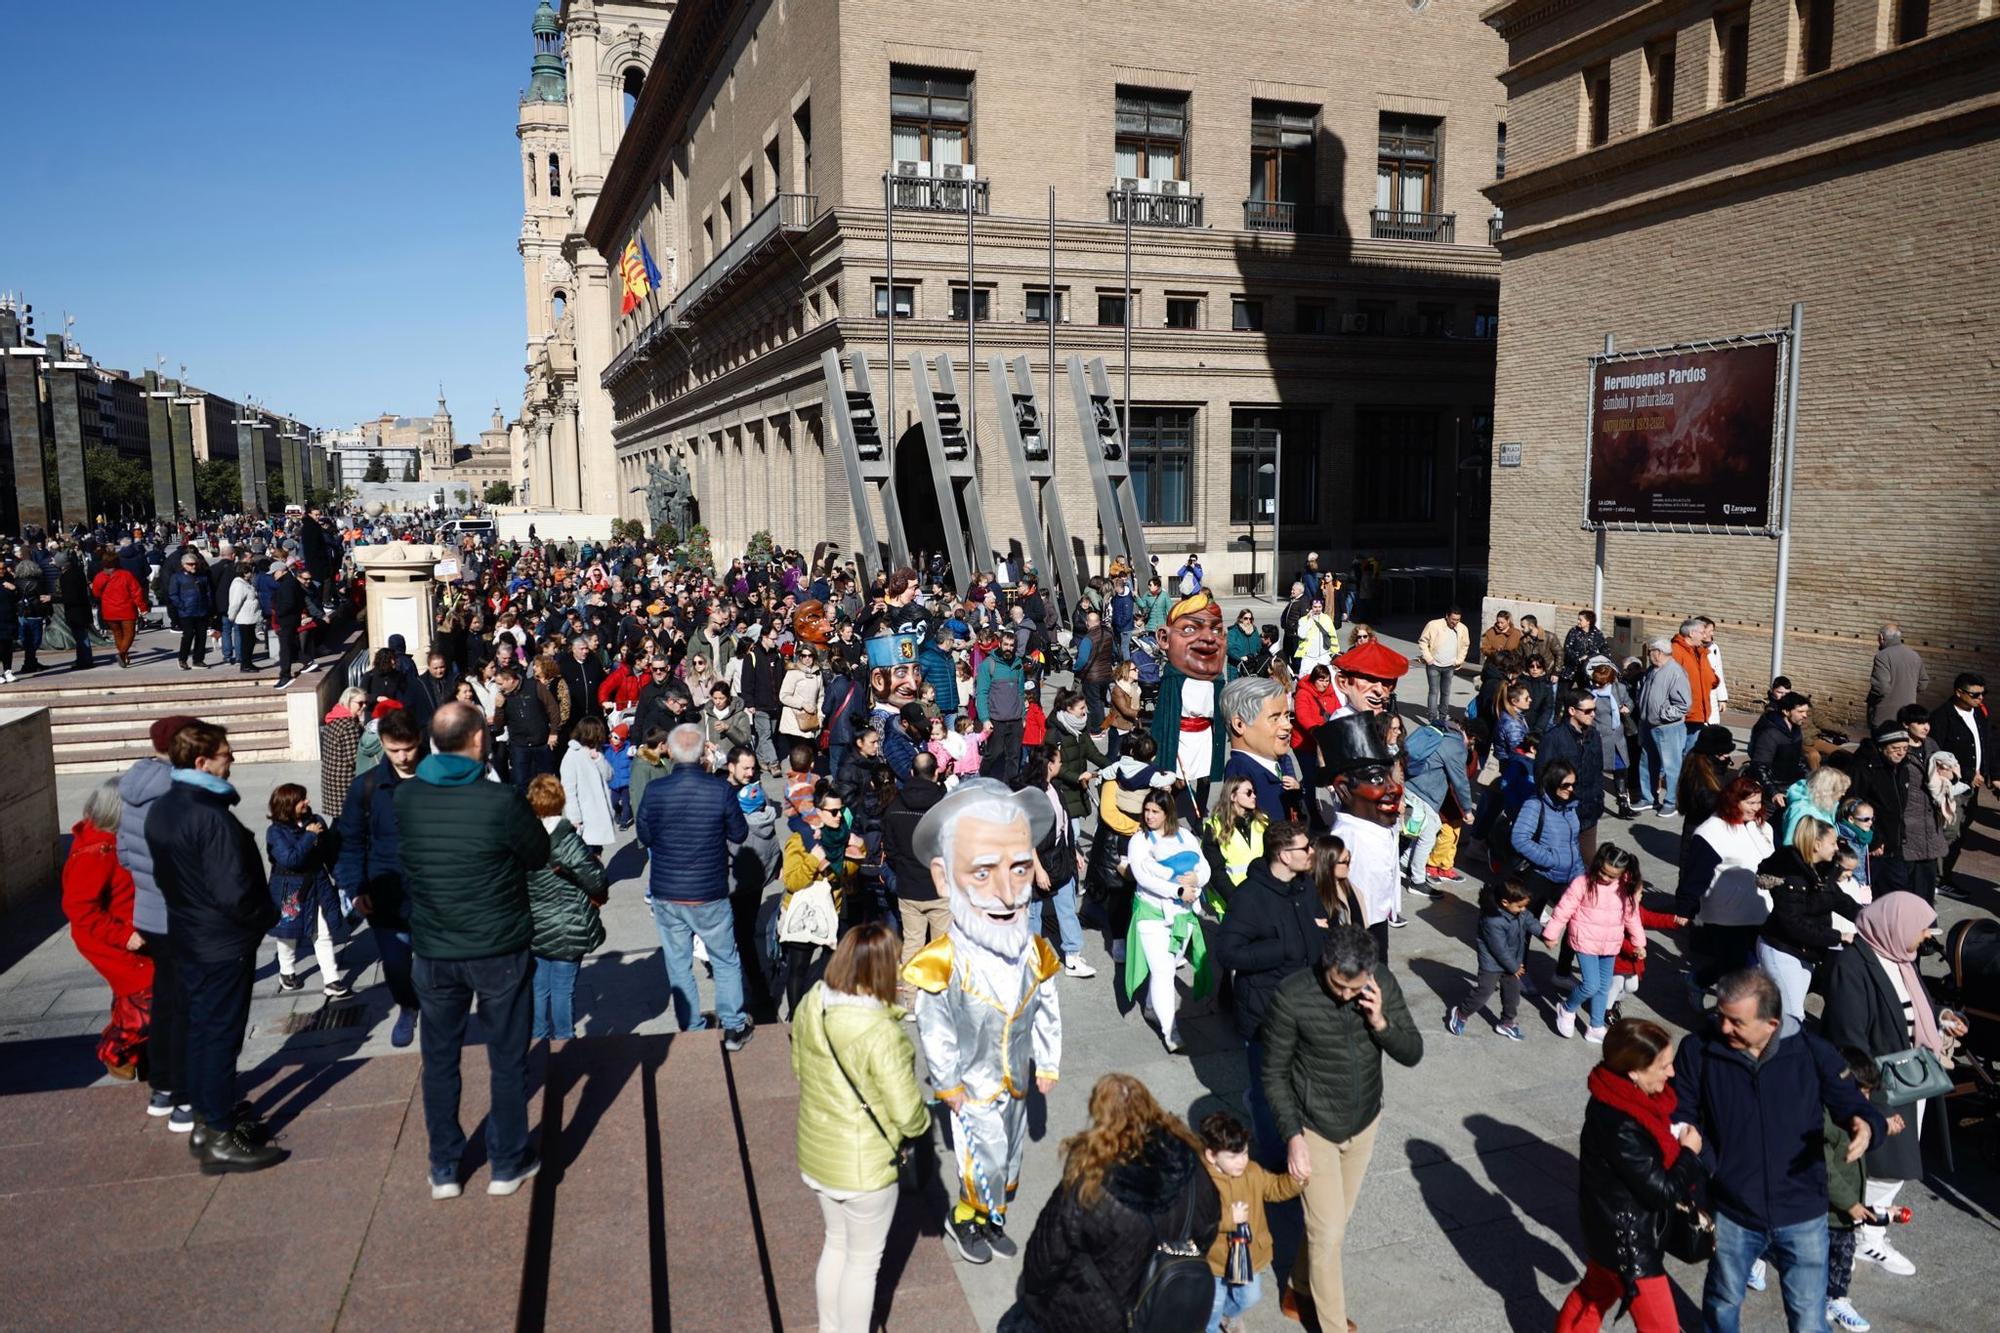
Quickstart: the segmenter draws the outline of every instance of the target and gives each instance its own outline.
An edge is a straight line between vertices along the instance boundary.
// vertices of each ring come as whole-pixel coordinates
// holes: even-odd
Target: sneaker
[[[192,1132],[195,1123],[190,1104],[176,1104],[169,1115],[168,1127],[171,1132],[186,1134]]]
[[[277,691],[281,691],[287,688],[290,683],[290,679],[282,679],[273,683],[272,688]]]
[[[742,1027],[724,1033],[722,1044],[724,1051],[732,1053],[741,1051],[749,1044],[754,1035],[754,1026],[746,1020]]]
[[[343,1000],[351,998],[353,994],[351,987],[343,981],[337,979],[326,983],[323,987],[323,997],[332,1000]]]
[[[1458,882],[1465,879],[1465,875],[1453,866],[1448,866],[1439,869],[1434,873],[1434,877],[1449,882]]]
[[[1456,1036],[1463,1036],[1465,1029],[1465,1020],[1454,1006],[1447,1011],[1445,1018],[1445,1027],[1450,1034]]]
[[[419,1014],[416,1009],[405,1008],[400,1010],[391,1031],[390,1040],[392,1047],[401,1048],[407,1047],[413,1042]]]
[[[1096,969],[1079,955],[1072,955],[1064,961],[1064,972],[1069,976],[1084,979],[1091,978],[1097,975]]]
[[[173,1093],[155,1090],[151,1094],[146,1110],[147,1116],[155,1118],[169,1117],[173,1112],[176,1106]]]
[[[1766,1260],[1760,1258],[1753,1263],[1747,1278],[1747,1285],[1750,1290],[1761,1292],[1766,1290],[1768,1269]]]
[[[1387,924],[1393,928],[1402,928],[1409,924],[1408,920],[1398,911],[1393,911],[1387,919]]]
[[[1163,1041],[1165,1049],[1169,1054],[1181,1054],[1184,1050],[1184,1045],[1177,1029],[1164,1036]]]
[[[202,1151],[200,1169],[203,1175],[257,1172],[278,1164],[289,1155],[287,1151],[247,1131],[244,1126],[238,1126],[209,1138]]]
[[[456,1168],[434,1169],[430,1174],[430,1196],[435,1201],[454,1199],[462,1196],[462,1185],[458,1178]]]
[[[1600,1026],[1587,1026],[1584,1035],[1584,1040],[1588,1043],[1601,1045],[1605,1039],[1608,1029]]]
[[[487,1191],[488,1196],[510,1196],[517,1192],[523,1184],[537,1175],[541,1164],[538,1157],[532,1157],[516,1176],[506,1179],[495,1177],[488,1182]]]
[[[1521,1042],[1525,1040],[1523,1032],[1518,1023],[1504,1023],[1496,1026],[1496,1032],[1502,1037],[1515,1042]]]
[[[1566,1039],[1572,1038],[1575,1034],[1577,1019],[1576,1012],[1559,1005],[1556,1010],[1555,1019],[1556,1030],[1560,1036]]]
[[[1439,881],[1447,878],[1443,868],[1426,866],[1424,878],[1428,881]]]
[[[1670,818],[1677,817],[1679,813],[1677,809],[1673,806],[1661,805],[1658,810],[1659,815],[1665,818]]]
[[[298,974],[281,972],[278,977],[278,982],[281,992],[296,992],[303,988],[303,980]]]
[[[1888,1240],[1886,1234],[1881,1234],[1876,1237],[1868,1239],[1856,1247],[1856,1256],[1881,1266],[1885,1272],[1897,1276],[1912,1276],[1916,1271],[1913,1263]]]
[[[946,1233],[962,1259],[970,1264],[981,1265],[990,1262],[993,1252],[986,1236],[985,1231],[976,1218],[960,1221],[948,1214]]]
[[[1872,1326],[1852,1305],[1847,1297],[1829,1299],[1826,1304],[1825,1315],[1828,1324],[1857,1333],[1866,1333]]]
[[[993,1253],[1005,1258],[1015,1258],[1019,1252],[1019,1246],[1006,1232],[1003,1225],[993,1222],[988,1222],[983,1226],[982,1233]]]
[[[1652,801],[1641,801],[1632,803],[1629,807],[1629,813],[1633,815],[1649,813],[1656,809]]]

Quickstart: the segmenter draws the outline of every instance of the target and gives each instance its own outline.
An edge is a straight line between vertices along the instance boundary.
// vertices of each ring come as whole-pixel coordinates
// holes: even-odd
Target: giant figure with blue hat
[[[918,702],[923,678],[918,661],[921,638],[915,633],[891,630],[865,639],[865,650],[870,682],[870,726],[886,735],[894,729],[904,706]]]

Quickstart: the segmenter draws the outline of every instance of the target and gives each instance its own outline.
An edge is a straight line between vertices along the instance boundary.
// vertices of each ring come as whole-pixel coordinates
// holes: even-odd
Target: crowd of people
[[[727,1052],[783,1018],[800,1087],[797,1156],[827,1227],[816,1279],[822,1329],[865,1331],[911,1142],[947,1125],[957,1194],[945,1228],[964,1262],[1025,1255],[1006,1329],[1239,1328],[1274,1252],[1265,1209],[1299,1198],[1305,1229],[1280,1299],[1308,1328],[1349,1329],[1341,1253],[1385,1109],[1383,1062],[1417,1064],[1426,1025],[1457,1039],[1480,1017],[1517,1043],[1533,1000],[1553,1034],[1599,1047],[1582,1122],[1580,1210],[1587,1270],[1556,1326],[1587,1331],[1622,1304],[1643,1331],[1678,1327],[1662,1255],[1707,1262],[1704,1326],[1734,1330],[1744,1293],[1776,1268],[1791,1328],[1868,1327],[1849,1299],[1853,1264],[1914,1272],[1883,1227],[1899,1185],[1920,1175],[1923,1105],[1889,1101],[1876,1066],[1918,1049],[1948,1064],[1967,1020],[1930,1000],[1916,966],[1978,793],[2000,776],[1983,678],[1965,673],[1935,711],[1885,694],[1859,748],[1812,724],[1812,701],[1778,679],[1738,766],[1712,621],[1698,615],[1620,664],[1587,610],[1563,638],[1503,612],[1477,639],[1455,608],[1421,631],[1426,704],[1400,711],[1395,693],[1412,663],[1356,620],[1355,589],[1309,560],[1272,624],[1243,611],[1228,630],[1194,553],[1170,574],[1116,563],[1064,609],[1026,572],[1008,585],[979,572],[954,596],[934,560],[865,580],[837,555],[761,551],[710,570],[663,542],[464,544],[422,662],[395,636],[361,662],[322,727],[320,784],[272,790],[263,853],[237,810],[227,732],[189,715],[153,727],[155,755],[91,795],[64,876],[77,942],[114,990],[99,1054],[113,1077],[138,1078],[210,1172],[264,1169],[284,1156],[233,1083],[262,939],[276,938],[281,990],[302,990],[308,953],[328,1002],[351,1000],[350,935],[365,927],[393,1006],[392,1045],[421,1044],[433,1198],[462,1192],[459,1050],[477,996],[492,1082],[488,1193],[511,1194],[539,1169],[525,1110],[530,1045],[576,1035],[579,965],[605,940],[606,856],[627,829],[648,859],[641,890],[659,936],[667,1001],[681,1030],[718,1026]],[[1063,989],[1095,985],[1141,1011],[1173,1054],[1187,1004],[1226,1004],[1250,1075],[1242,1109],[1186,1125],[1130,1075],[1107,1074],[1089,1092],[1089,1127],[1062,1144],[1062,1181],[1025,1238],[1008,1228],[1032,1095],[1051,1095],[1061,1070]],[[1464,998],[1421,1023],[1390,958],[1405,912],[1450,894],[1478,903]],[[229,535],[244,559],[227,578],[342,589],[347,532],[312,514],[293,527]],[[47,556],[121,572],[97,598],[109,626],[148,604],[140,533],[119,549],[28,550],[8,586],[19,625]],[[158,543],[184,647],[198,665],[225,533]],[[1700,1022],[1682,1041],[1627,1008],[1659,935],[1677,939]],[[1650,885],[1611,820],[1681,817],[1677,883]],[[248,625],[286,638],[284,602],[258,604]],[[1115,966],[1104,980],[1084,954],[1094,929]],[[1553,958],[1530,977],[1536,938]]]

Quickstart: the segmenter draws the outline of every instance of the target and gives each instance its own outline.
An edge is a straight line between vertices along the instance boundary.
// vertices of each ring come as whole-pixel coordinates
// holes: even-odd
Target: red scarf
[[[1671,1129],[1670,1116],[1676,1104],[1675,1094],[1669,1089],[1657,1094],[1646,1094],[1628,1077],[1600,1063],[1591,1070],[1588,1077],[1588,1089],[1593,1098],[1631,1117],[1652,1134],[1661,1149],[1664,1167],[1672,1168],[1682,1147]]]

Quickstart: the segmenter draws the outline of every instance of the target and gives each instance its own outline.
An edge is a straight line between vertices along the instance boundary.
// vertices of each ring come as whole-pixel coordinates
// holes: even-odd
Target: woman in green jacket
[[[532,780],[527,795],[531,807],[550,835],[549,863],[529,875],[528,890],[534,929],[532,948],[535,960],[532,1040],[567,1040],[574,1037],[574,993],[581,960],[605,941],[606,934],[599,912],[607,897],[605,872],[576,829],[561,815],[568,798],[558,778],[543,773]]]
[[[894,1000],[901,939],[885,922],[873,921],[853,928],[840,939],[821,982],[808,991],[792,1019],[792,1064],[800,1085],[796,1147],[801,1173],[818,1197],[826,1234],[815,1281],[820,1329],[849,1333],[869,1333],[879,1267],[897,1201],[897,1160],[905,1140],[928,1132],[929,1113],[915,1076],[914,1053]]]

